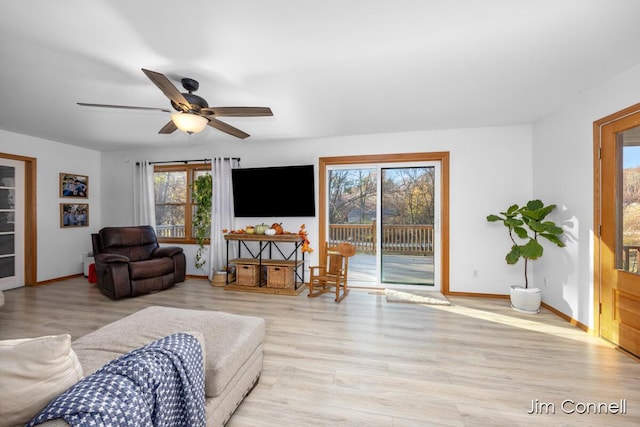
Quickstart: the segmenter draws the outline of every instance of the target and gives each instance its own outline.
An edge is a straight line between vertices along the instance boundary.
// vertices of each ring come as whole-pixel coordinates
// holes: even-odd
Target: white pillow
[[[11,426],[19,424],[24,425],[40,412],[53,398],[65,391],[83,377],[82,368],[75,353],[71,347],[71,336],[67,334],[62,335],[23,339],[17,339],[0,341],[0,389],[2,393],[0,400],[0,427]]]

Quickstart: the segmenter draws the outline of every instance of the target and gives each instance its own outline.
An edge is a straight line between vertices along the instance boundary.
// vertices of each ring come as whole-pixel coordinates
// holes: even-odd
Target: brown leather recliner
[[[92,235],[92,239],[98,287],[104,294],[113,299],[117,299],[125,297],[133,297],[169,288],[185,280],[186,266],[186,258],[181,247],[159,247],[154,229],[150,226],[131,226],[129,227],[106,227]]]

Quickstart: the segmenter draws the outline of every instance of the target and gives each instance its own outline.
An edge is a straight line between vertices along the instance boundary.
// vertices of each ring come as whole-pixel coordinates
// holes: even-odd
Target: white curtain
[[[232,191],[231,170],[239,167],[239,159],[215,158],[212,161],[212,180],[213,186],[212,193],[212,213],[211,234],[209,256],[210,264],[209,279],[212,280],[215,271],[226,269],[226,244],[222,230],[232,230],[234,226],[233,195]]]
[[[134,225],[150,225],[156,227],[155,207],[154,186],[154,170],[153,165],[146,161],[141,161],[135,164],[134,175],[134,186],[133,190],[134,200]]]

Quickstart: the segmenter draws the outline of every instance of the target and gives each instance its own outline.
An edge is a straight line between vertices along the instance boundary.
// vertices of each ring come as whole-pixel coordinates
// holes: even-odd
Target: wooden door
[[[600,214],[599,267],[599,273],[599,308],[599,332],[601,336],[635,355],[640,355],[640,146],[640,108],[634,112],[625,114],[596,125],[600,135],[598,148],[600,160],[600,188],[596,193],[600,194]]]

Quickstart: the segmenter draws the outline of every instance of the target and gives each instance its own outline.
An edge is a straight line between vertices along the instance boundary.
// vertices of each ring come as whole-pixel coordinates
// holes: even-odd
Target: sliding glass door
[[[439,164],[435,162],[423,162],[414,164],[339,165],[327,169],[327,230],[330,243],[348,242],[354,244],[357,250],[349,265],[349,282],[353,285],[383,287],[390,284],[431,286],[439,290],[438,271],[438,246],[437,242],[439,202]]]
[[[379,172],[377,167],[349,167],[345,166],[328,170],[328,235],[328,242],[333,245],[342,242],[352,243],[356,248],[356,254],[349,260],[349,280],[352,284],[357,283],[368,286],[375,286],[378,281],[376,256],[377,236],[376,226],[377,220],[378,190],[378,180]]]
[[[391,283],[435,286],[434,265],[434,233],[436,200],[435,199],[435,166],[425,166],[381,168],[380,225],[379,229],[380,265],[381,282],[386,284]]]

